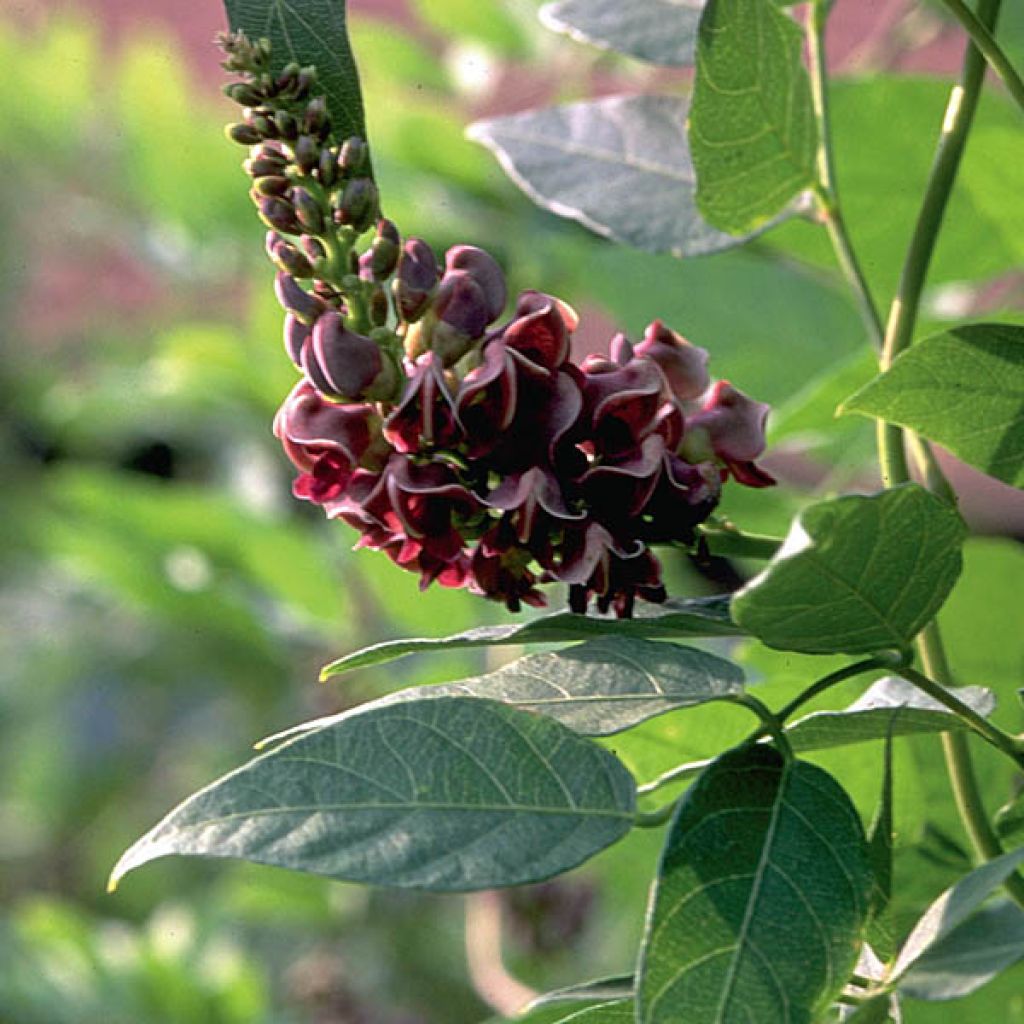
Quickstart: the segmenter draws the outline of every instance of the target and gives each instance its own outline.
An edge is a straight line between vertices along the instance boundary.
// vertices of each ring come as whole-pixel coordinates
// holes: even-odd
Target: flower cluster
[[[569,355],[578,316],[564,301],[534,290],[519,294],[510,317],[502,319],[507,303],[505,275],[490,254],[469,245],[454,246],[440,266],[431,248],[419,238],[402,241],[394,224],[377,216],[377,200],[359,139],[332,148],[326,111],[319,99],[295,98],[296,80],[316,80],[309,69],[289,69],[274,78],[260,45],[231,37],[227,66],[248,76],[232,88],[247,110],[231,136],[254,147],[246,166],[254,179],[253,196],[269,228],[268,252],[278,267],[277,294],[285,310],[284,347],[302,375],[276,416],[274,430],[299,473],[293,491],[359,531],[358,546],[384,551],[397,565],[419,574],[422,583],[466,588],[518,610],[521,604],[544,605],[540,584],[556,581],[569,585],[570,607],[582,613],[594,597],[600,610],[631,616],[636,598],[659,602],[666,597],[654,543],[693,543],[695,529],[715,508],[727,476],[754,487],[774,482],[753,463],[763,450],[766,407],[707,374],[707,353],[655,320],[636,346],[620,335],[612,340],[609,357],[590,355],[578,366]],[[371,243],[359,254],[355,240],[377,219]]]

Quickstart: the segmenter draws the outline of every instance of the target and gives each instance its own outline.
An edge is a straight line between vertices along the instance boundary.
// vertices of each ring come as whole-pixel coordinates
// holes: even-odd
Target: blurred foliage
[[[112,58],[85,18],[57,17],[31,35],[0,21],[0,58],[8,100],[0,127],[0,229],[11,242],[0,251],[1,465],[0,712],[0,1019],[16,1024],[249,1024],[471,1024],[487,1015],[465,975],[461,900],[362,890],[245,866],[162,862],[106,898],[102,884],[117,854],[179,797],[240,762],[258,737],[396,687],[445,679],[483,666],[476,652],[365,672],[327,688],[314,683],[320,663],[382,637],[450,632],[502,617],[498,610],[458,591],[418,592],[415,580],[378,556],[349,552],[350,536],[289,497],[290,470],[269,431],[271,415],[293,381],[237,149],[222,137],[230,106],[190,81],[176,43],[153,32],[134,37]],[[356,18],[352,38],[361,63],[375,163],[389,217],[441,249],[459,240],[489,247],[507,268],[513,288],[543,286],[584,312],[586,343],[599,348],[616,323],[634,334],[658,316],[712,351],[714,372],[777,404],[776,437],[811,486],[732,495],[725,512],[753,530],[781,531],[807,491],[824,495],[863,477],[871,426],[857,420],[831,431],[833,403],[868,375],[857,316],[805,225],[794,225],[755,249],[684,263],[620,249],[534,208],[462,130],[512,75],[531,74],[566,100],[588,93],[594,74],[613,70],[626,88],[642,86],[646,70],[542,33],[531,2],[416,0],[421,31]],[[509,963],[529,984],[547,987],[630,968],[660,835],[636,834],[554,888],[516,898]],[[885,174],[919,173],[918,138],[878,112],[900,102],[916,124],[936,118],[941,90],[932,83],[881,80],[840,91],[835,118],[849,138],[839,153],[856,230],[879,291],[890,288],[898,246],[868,206],[887,193],[904,219],[910,202]],[[1021,725],[1013,693],[1021,656],[976,640],[1009,632],[1021,551],[1007,542],[975,541],[946,619],[968,681],[1000,690],[1004,726]],[[963,866],[958,825],[935,807],[949,808],[934,745],[922,739],[897,753],[897,804],[909,903],[920,908]],[[991,247],[972,244],[967,226],[950,234],[939,280],[997,275],[1021,257],[1021,233],[1005,215],[1013,185],[998,157],[1019,129],[995,100],[979,128],[959,217],[999,215]],[[750,729],[742,710],[668,716],[609,742],[644,780],[683,758],[711,755]],[[820,660],[749,649],[744,656],[773,703],[828,669]],[[1024,1021],[1018,971],[957,1007],[958,1020]],[[879,757],[823,755],[869,816],[879,791]],[[680,557],[670,568],[676,591],[711,589]],[[998,585],[997,615],[980,615],[972,591]],[[993,811],[1010,796],[1005,778],[990,774]],[[878,145],[900,152],[881,168],[868,162]],[[857,695],[850,686],[829,696],[838,705]],[[543,935],[571,936],[557,952]],[[909,1022],[940,1018],[912,1007]]]

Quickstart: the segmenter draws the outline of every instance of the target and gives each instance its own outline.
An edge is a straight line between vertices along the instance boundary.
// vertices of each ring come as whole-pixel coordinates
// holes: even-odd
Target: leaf
[[[935,900],[918,921],[903,945],[892,971],[892,978],[899,979],[926,953],[950,935],[974,913],[994,890],[1006,880],[1024,860],[1024,847],[994,858],[967,874]]]
[[[316,66],[319,84],[324,90],[336,138],[341,139],[356,135],[366,139],[362,98],[357,69],[347,34],[345,0],[223,0],[232,30],[242,30],[252,39],[269,38],[272,48],[272,67],[278,71],[290,62]]]
[[[633,999],[627,999],[585,1006],[541,1006],[511,1020],[493,1020],[488,1024],[635,1024]]]
[[[675,709],[732,697],[743,692],[743,670],[730,662],[694,648],[627,637],[603,637],[564,650],[527,656],[484,676],[439,686],[409,688],[383,699],[386,703],[451,696],[490,698],[524,711],[548,715],[581,735],[604,736],[623,731],[647,719]]]
[[[651,252],[669,252],[681,257],[703,255],[741,244],[745,239],[714,230],[697,211],[695,196],[696,180],[684,127],[687,114],[687,101],[678,98],[641,95],[580,102],[475,122],[467,129],[469,138],[489,148],[515,183],[539,205],[560,216],[575,220],[598,234]]]
[[[171,854],[237,858],[355,882],[443,891],[464,891],[536,881],[569,869],[623,836],[632,826],[635,796],[633,778],[611,754],[553,721],[479,699],[448,698],[355,711],[338,721],[291,740],[230,773],[182,803],[122,856],[111,875],[112,884],[143,863]]]
[[[527,1009],[532,1010],[551,1005],[569,1002],[592,1001],[596,999],[607,1000],[630,999],[634,998],[635,978],[633,974],[608,977],[586,982],[545,993],[535,999]]]
[[[884,1024],[890,1020],[891,998],[889,994],[884,993],[873,997],[860,1004],[852,1014],[841,1019],[844,1024]]]
[[[732,609],[736,622],[771,647],[813,653],[867,653],[906,646],[937,612],[959,576],[965,527],[956,511],[918,485],[908,484],[871,496],[847,496],[809,506],[795,520],[782,548],[767,568],[733,596]]]
[[[983,908],[927,949],[913,964],[899,982],[899,991],[908,996],[924,1000],[948,1000],[966,996],[989,981],[999,973],[1024,958],[1024,910],[1010,901],[1003,901]]]
[[[697,31],[704,0],[631,0],[626,5],[619,0],[559,0],[541,7],[539,14],[541,21],[550,29],[568,34],[576,40],[657,64],[671,66],[688,66],[693,63]]]
[[[727,232],[738,233],[760,227],[783,209],[796,194],[814,183],[817,135],[808,76],[802,62],[802,34],[792,19],[769,0],[708,0],[699,28],[693,101],[689,123],[689,138],[698,181],[697,206],[709,223]]]
[[[881,793],[877,810],[868,832],[868,855],[874,882],[872,893],[872,917],[877,918],[884,913],[892,897],[893,851],[893,761],[892,752],[893,728],[900,715],[899,710],[890,713],[890,728],[887,733],[883,756],[883,775]]]
[[[863,413],[910,428],[945,447],[971,465],[1007,483],[1024,488],[1024,327],[1001,324],[975,324],[953,329],[920,341],[899,356],[888,369],[847,399],[839,411]]]
[[[794,751],[818,750],[881,739],[918,733],[935,733],[965,729],[963,720],[908,682],[898,677],[886,677],[876,682],[855,702],[843,710],[815,712],[795,721],[786,731]],[[996,707],[992,692],[982,687],[951,688],[951,693],[979,714],[988,717]]]
[[[325,666],[320,679],[325,679],[356,669],[382,664],[412,653],[435,649],[450,649],[540,643],[563,643],[610,635],[646,638],[664,638],[710,636],[734,636],[740,633],[729,615],[727,598],[708,598],[669,601],[653,610],[639,609],[636,619],[628,619],[560,612],[509,625],[477,627],[448,637],[403,639],[382,642],[349,654]]]
[[[720,756],[689,790],[673,818],[654,890],[640,969],[638,1020],[646,1024],[743,1024],[755,1020],[760,1024],[811,1024],[841,991],[857,961],[858,941],[867,918],[871,878],[863,829],[855,810],[840,786],[824,770],[804,762],[786,762],[774,748],[750,744]]]

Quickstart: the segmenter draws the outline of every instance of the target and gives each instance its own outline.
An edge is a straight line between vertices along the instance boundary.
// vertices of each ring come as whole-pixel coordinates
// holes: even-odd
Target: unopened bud
[[[243,162],[243,167],[248,174],[254,178],[269,176],[276,176],[283,175],[287,165],[287,160],[281,155],[268,150],[263,146],[258,151],[260,155],[249,159]]]
[[[313,276],[313,269],[307,258],[292,245],[282,240],[275,244],[269,249],[271,258],[277,267],[284,272],[298,279],[309,278]]]
[[[448,250],[446,257],[446,268],[450,271],[463,271],[469,274],[480,288],[486,303],[488,322],[495,320],[501,313],[506,303],[507,293],[504,275],[500,267],[490,254],[479,248],[467,245],[457,245]]]
[[[289,62],[282,70],[275,83],[280,92],[288,92],[295,88],[300,70],[300,65],[296,62]]]
[[[360,137],[352,136],[344,141],[339,154],[339,163],[343,171],[350,176],[361,172],[366,162],[367,150],[366,144]]]
[[[681,336],[663,325],[661,321],[656,320],[646,328],[643,342],[635,346],[634,353],[639,358],[650,359],[658,365],[676,397],[682,401],[688,401],[697,398],[707,390],[710,379],[707,369],[708,353],[703,349],[693,345]]]
[[[326,251],[322,243],[317,239],[309,235],[303,235],[300,240],[300,245],[304,254],[314,266],[321,261],[326,259]]]
[[[243,123],[236,123],[227,125],[225,130],[227,137],[232,141],[244,145],[254,145],[264,140],[263,137],[259,131],[251,125]]]
[[[247,116],[246,120],[259,134],[262,139],[276,139],[278,136],[277,126],[271,118],[264,114],[256,114],[254,113]]]
[[[397,265],[395,278],[392,287],[401,320],[412,322],[418,319],[426,309],[432,294],[437,285],[439,275],[436,259],[432,250],[422,239],[411,238],[406,241]]]
[[[311,65],[301,68],[296,78],[295,86],[293,92],[294,98],[299,101],[306,99],[316,81],[317,75],[315,67]]]
[[[242,82],[235,82],[224,86],[223,91],[228,98],[242,106],[256,107],[264,102],[265,97],[248,83]]]
[[[312,325],[325,310],[326,306],[323,301],[303,289],[292,276],[284,272],[279,272],[275,279],[275,294],[283,308],[304,324]]]
[[[324,222],[323,213],[319,204],[309,191],[297,185],[292,191],[291,199],[295,209],[297,219],[305,231],[313,235],[322,234],[324,230]]]
[[[268,197],[262,197],[257,194],[255,197],[260,217],[268,227],[290,234],[299,234],[303,231],[297,219],[294,207],[283,198],[274,196]]]
[[[339,177],[339,170],[337,153],[329,147],[325,146],[321,150],[318,168],[319,179],[325,187],[330,188],[336,183]]]
[[[325,96],[315,96],[307,105],[303,120],[303,130],[314,137],[325,138],[329,131],[330,125]]]
[[[274,175],[270,175],[255,179],[253,186],[254,191],[261,196],[267,197],[274,196],[280,197],[285,195],[292,183],[286,177]]]
[[[304,174],[310,174],[318,165],[320,154],[320,148],[316,141],[308,133],[299,136],[294,144],[293,149],[296,164],[300,167]]]
[[[399,374],[394,362],[384,354],[374,340],[350,330],[339,312],[331,310],[323,314],[314,325],[310,343],[302,348],[303,367],[313,385],[326,396],[356,401],[392,398],[399,382]]]
[[[365,279],[376,281],[386,280],[394,271],[400,251],[400,237],[396,227],[391,221],[383,219],[378,222],[376,235],[370,247],[360,258],[360,275]]]
[[[443,277],[433,304],[433,310],[437,320],[431,333],[430,346],[440,357],[444,365],[452,366],[467,353],[475,342],[482,337],[491,319],[487,296],[478,281],[467,271],[450,271]]]
[[[730,462],[746,463],[756,459],[765,449],[765,425],[770,408],[767,404],[754,401],[723,379],[715,384],[700,411],[687,417],[681,452],[687,460],[694,461],[691,455],[702,454],[688,450],[696,446],[709,446],[715,455]]]
[[[294,364],[302,370],[302,359],[301,355],[303,346],[311,334],[311,328],[293,315],[289,313],[285,316],[283,336],[285,350]]]
[[[365,231],[376,218],[378,210],[378,191],[373,181],[367,177],[354,178],[347,183],[341,197],[338,208],[342,225],[351,225],[358,233]]]
[[[287,111],[279,111],[274,118],[277,131],[280,137],[290,142],[297,139],[299,132],[299,124],[297,119],[294,115]]]

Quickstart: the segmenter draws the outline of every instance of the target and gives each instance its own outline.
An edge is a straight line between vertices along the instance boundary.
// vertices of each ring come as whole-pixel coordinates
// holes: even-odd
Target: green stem
[[[823,677],[815,682],[776,713],[776,717],[784,723],[794,712],[827,690],[855,676],[876,670],[884,670],[892,667],[886,662],[877,658],[869,658],[837,670]]]
[[[806,29],[813,108],[818,129],[817,182],[813,190],[819,211],[831,241],[840,269],[855,295],[869,336],[876,347],[881,348],[884,332],[878,309],[848,233],[841,209],[833,153],[825,44],[825,31],[830,5],[822,0],[814,0],[808,11]]]
[[[651,812],[637,812],[634,821],[635,827],[644,828],[658,828],[665,824],[671,817],[678,803],[677,799]],[[638,788],[638,793],[642,791]]]
[[[961,0],[943,0],[944,5],[961,24],[970,36],[975,48],[982,54],[989,65],[1006,87],[1015,101],[1024,111],[1024,82],[999,45],[989,27]]]
[[[743,557],[757,559],[770,559],[775,555],[783,543],[782,539],[766,535],[746,533],[726,523],[698,526],[698,533],[707,543],[708,550],[712,555],[728,557]]]

